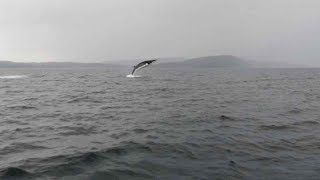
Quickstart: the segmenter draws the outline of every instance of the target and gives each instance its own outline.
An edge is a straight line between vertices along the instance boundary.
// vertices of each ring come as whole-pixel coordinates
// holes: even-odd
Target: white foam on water
[[[7,76],[0,76],[0,79],[14,79],[23,78],[27,78],[27,76],[25,75],[11,75]]]
[[[131,78],[142,77],[140,76],[130,74],[125,77]]]

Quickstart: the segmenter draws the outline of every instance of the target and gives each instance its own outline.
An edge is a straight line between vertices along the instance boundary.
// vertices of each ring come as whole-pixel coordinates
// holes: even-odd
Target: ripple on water
[[[293,69],[256,69],[252,70],[224,69],[160,69],[155,68],[150,71],[144,71],[145,78],[125,78],[128,69],[45,69],[46,75],[33,69],[25,70],[4,70],[9,72],[4,74],[31,74],[26,79],[1,79],[0,90],[0,130],[0,179],[11,177],[18,179],[164,179],[255,179],[266,177],[273,179],[313,179],[319,175],[319,140],[320,123],[318,114],[320,91],[320,73],[318,69],[313,70]]]
[[[22,105],[16,105],[7,107],[8,109],[17,110],[27,110],[32,109],[36,109],[38,108],[34,106]]]
[[[276,125],[272,124],[274,125],[261,125],[258,127],[262,130],[290,130],[295,129],[293,126],[289,125]]]
[[[13,143],[11,144],[6,146],[0,149],[0,155],[5,155],[11,153],[16,153],[23,152],[28,150],[32,150],[33,151],[38,150],[47,149],[47,147],[36,145],[35,145],[31,143]]]

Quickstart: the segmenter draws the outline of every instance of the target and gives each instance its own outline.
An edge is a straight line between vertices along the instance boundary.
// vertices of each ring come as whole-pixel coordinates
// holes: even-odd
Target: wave
[[[17,110],[25,110],[32,109],[36,109],[36,107],[32,106],[21,105],[18,105],[14,106],[10,106],[6,108]]]
[[[293,127],[289,125],[262,125],[261,124],[260,129],[265,130],[286,130],[293,129]]]
[[[93,98],[88,96],[83,96],[85,97],[77,97],[66,102],[68,103],[72,103],[87,102],[96,103],[100,103],[103,101],[94,99]]]
[[[122,145],[115,147],[103,150],[87,152],[65,155],[60,155],[49,157],[44,159],[32,158],[23,161],[28,164],[28,167],[35,169],[34,175],[55,177],[55,178],[67,176],[76,176],[84,172],[91,172],[92,168],[98,170],[100,166],[106,167],[110,167],[110,170],[117,167],[121,169],[126,167],[120,168],[127,161],[121,161],[121,158],[133,157],[130,155],[133,154],[138,155],[142,153],[151,153],[151,148],[145,145],[133,142],[129,142]]]
[[[31,179],[31,174],[28,172],[22,169],[14,167],[9,167],[1,171],[0,172],[0,179],[13,179],[11,180],[16,179]]]
[[[97,151],[85,152],[73,154],[60,155],[44,158],[46,159],[32,158],[24,160],[25,165],[22,167],[32,167],[29,169],[25,169],[31,172],[33,177],[52,177],[52,179],[68,176],[77,176],[82,173],[89,175],[90,179],[96,179],[92,177],[117,177],[121,179],[132,179],[132,177],[140,178],[154,179],[152,175],[152,167],[170,171],[171,168],[178,168],[176,167],[172,167],[170,168],[166,167],[161,163],[155,163],[152,159],[163,156],[165,156],[169,153],[172,154],[173,159],[177,158],[185,160],[193,160],[197,159],[197,155],[188,146],[181,144],[174,144],[155,143],[151,142],[143,144],[130,141],[128,142],[124,142],[114,147]],[[20,168],[17,173],[29,175],[30,173]],[[10,174],[15,174],[13,169]],[[152,158],[147,160],[146,157]]]
[[[298,108],[295,108],[289,111],[288,112],[288,113],[293,114],[298,114],[303,112],[303,110]]]
[[[235,118],[224,115],[222,115],[218,118],[221,120],[226,121],[236,121],[236,119]]]
[[[28,143],[13,143],[0,149],[0,155],[6,155],[10,153],[16,153],[23,152],[27,150],[39,150],[46,149],[46,147],[42,146],[35,145]],[[20,134],[22,130],[17,129],[14,131],[19,131]]]
[[[95,127],[91,126],[82,127],[80,126],[81,127],[73,126],[62,126],[64,127],[60,127],[60,128],[62,132],[59,132],[59,135],[66,136],[84,135],[94,134],[98,134],[98,132],[97,132]]]
[[[306,121],[296,122],[292,124],[295,125],[309,125],[310,126],[317,125],[320,123],[316,121],[308,120],[310,121]]]
[[[132,170],[129,168],[127,169],[116,169],[105,171],[97,171],[90,175],[88,179],[143,179],[141,180],[148,179],[156,179],[151,174],[141,170],[140,171],[136,170]]]
[[[26,78],[29,76],[25,75],[9,75],[7,76],[0,76],[0,79],[13,79]]]

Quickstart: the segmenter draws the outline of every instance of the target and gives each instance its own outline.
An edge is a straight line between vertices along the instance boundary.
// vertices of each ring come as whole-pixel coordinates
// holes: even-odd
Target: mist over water
[[[320,96],[320,69],[253,69],[171,68],[151,67],[137,73],[140,78],[126,78],[132,70],[127,68],[99,69],[2,69],[0,76],[27,75],[22,78],[0,78],[0,179],[16,178],[21,179],[234,179],[318,179],[320,172],[320,126],[319,122]]]

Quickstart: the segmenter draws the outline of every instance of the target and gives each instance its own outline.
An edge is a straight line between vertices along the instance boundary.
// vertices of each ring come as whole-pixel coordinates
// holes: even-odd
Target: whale
[[[152,59],[154,60],[149,60],[141,62],[134,66],[133,70],[132,71],[131,75],[133,75],[135,72],[136,71],[142,68],[146,67],[150,65],[156,61],[156,59]]]

